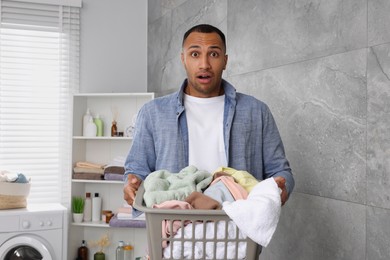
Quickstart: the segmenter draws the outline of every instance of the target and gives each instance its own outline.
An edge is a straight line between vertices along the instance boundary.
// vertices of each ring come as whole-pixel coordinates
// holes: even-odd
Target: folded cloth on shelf
[[[106,180],[119,181],[123,181],[123,175],[118,174],[114,173],[104,173],[104,179]]]
[[[125,171],[124,167],[120,166],[112,166],[108,165],[104,167],[104,173],[118,174],[122,175],[126,172]]]
[[[172,200],[184,200],[188,195],[194,191],[200,192],[209,185],[212,179],[211,174],[205,171],[199,171],[195,166],[189,166],[184,168],[178,173],[172,173],[166,170],[160,170],[150,173],[147,177],[144,182],[145,193],[143,198],[147,207],[151,207],[155,204],[159,204],[165,201]]]
[[[96,168],[80,167],[77,166],[73,168],[73,172],[76,173],[91,173],[102,174],[104,173],[104,169],[100,168]]]
[[[105,169],[104,168],[105,164],[99,164],[90,162],[86,162],[85,160],[85,162],[81,161],[82,162],[76,162],[76,167],[91,168]]]
[[[101,180],[103,179],[103,175],[98,173],[74,173],[73,175],[73,179],[77,179],[94,180]]]
[[[273,178],[269,178],[262,181],[255,186],[249,194],[247,200],[239,200],[232,202],[223,202],[223,209],[226,213],[235,223],[243,233],[257,243],[265,247],[268,245],[276,229],[279,220],[281,209],[281,202],[280,193],[281,191]]]
[[[186,239],[195,238],[196,242],[188,241],[183,242],[181,241],[174,241],[168,244],[168,245],[163,251],[163,257],[169,259],[245,259],[246,257],[246,252],[247,242],[240,242],[237,244],[234,240],[237,236],[237,229],[235,224],[231,220],[226,225],[225,221],[220,221],[216,222],[197,222],[191,223],[182,228],[178,229],[176,234],[173,237],[181,240],[182,236]],[[227,233],[227,238],[233,241],[227,243],[226,256],[225,253],[225,249],[226,243],[216,242],[212,242],[214,238],[221,239],[226,238]],[[245,239],[245,235],[239,232],[238,237],[241,239]],[[204,246],[203,238],[209,239]],[[236,250],[237,252],[237,258],[236,257]]]
[[[121,227],[140,228],[146,228],[146,223],[145,219],[140,218],[134,219],[118,219],[116,214],[110,219],[109,224],[109,226],[114,227]]]

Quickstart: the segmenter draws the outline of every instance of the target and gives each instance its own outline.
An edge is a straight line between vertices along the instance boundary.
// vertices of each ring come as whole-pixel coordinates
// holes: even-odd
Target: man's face
[[[225,53],[226,51],[221,38],[217,33],[206,33],[192,32],[187,38],[184,43],[181,55],[181,59],[187,74],[188,82],[186,93],[192,96],[205,98],[217,96],[221,94],[221,83],[223,70],[225,70],[228,58]]]

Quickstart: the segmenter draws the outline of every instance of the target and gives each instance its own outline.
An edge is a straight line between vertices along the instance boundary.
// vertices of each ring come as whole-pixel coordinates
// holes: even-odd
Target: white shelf
[[[123,181],[104,180],[93,180],[77,179],[72,179],[72,182],[75,183],[83,183],[100,184],[123,184]]]
[[[110,227],[109,224],[102,221],[98,221],[100,222],[84,222],[78,223],[72,222],[72,226],[76,226],[89,227],[108,228]]]
[[[76,136],[73,136],[73,139],[82,140],[132,140],[132,137],[125,137],[127,136],[121,137],[113,137],[109,136],[95,137]]]

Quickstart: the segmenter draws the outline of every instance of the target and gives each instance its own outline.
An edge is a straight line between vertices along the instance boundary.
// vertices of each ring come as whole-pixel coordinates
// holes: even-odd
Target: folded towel
[[[103,175],[102,174],[94,173],[74,173],[73,175],[73,179],[77,179],[94,180],[101,180],[103,179]]]
[[[77,166],[73,168],[73,172],[76,173],[95,173],[102,174],[104,173],[104,169],[100,168],[96,168],[80,167]]]
[[[241,232],[257,243],[265,247],[268,245],[276,229],[279,220],[281,209],[281,204],[280,191],[273,177],[257,183],[249,194],[247,200],[240,200],[232,202],[223,202],[223,209],[239,228]]]
[[[76,162],[76,167],[92,168],[104,169],[105,164],[100,164],[89,162]]]
[[[106,166],[104,169],[104,173],[108,173],[117,174],[123,175],[125,172],[125,171],[124,167],[120,166]]]
[[[104,175],[104,179],[106,180],[119,181],[123,181],[123,175],[118,174],[114,173],[105,173]]]

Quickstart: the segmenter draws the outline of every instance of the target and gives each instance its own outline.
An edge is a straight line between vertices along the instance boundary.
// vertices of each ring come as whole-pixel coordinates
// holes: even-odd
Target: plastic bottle
[[[92,202],[91,193],[87,191],[84,206],[84,218],[83,216],[84,221],[91,221],[92,219]]]
[[[133,247],[129,244],[127,244],[123,246],[124,252],[124,260],[133,260]]]
[[[89,249],[87,248],[85,240],[82,240],[82,244],[81,247],[78,248],[78,259],[83,260],[89,260]]]
[[[87,136],[87,126],[90,121],[91,118],[93,120],[92,116],[90,112],[90,110],[91,109],[87,108],[86,112],[83,117],[83,136]]]
[[[100,221],[101,219],[101,212],[102,200],[100,196],[99,198],[99,193],[95,193],[95,195],[92,200],[92,221],[95,222]]]
[[[102,119],[101,119],[99,114],[96,114],[96,116],[94,120],[94,122],[97,128],[97,132],[96,136],[103,136],[104,134],[104,124]]]
[[[96,137],[97,133],[97,127],[93,120],[93,118],[91,117],[88,122],[85,127],[85,131],[84,136],[89,137]]]
[[[123,241],[119,241],[118,246],[116,249],[116,260],[124,260],[124,243]]]

